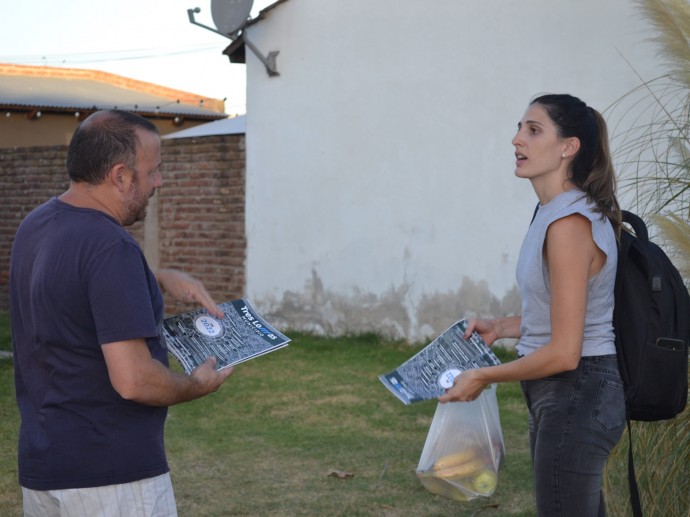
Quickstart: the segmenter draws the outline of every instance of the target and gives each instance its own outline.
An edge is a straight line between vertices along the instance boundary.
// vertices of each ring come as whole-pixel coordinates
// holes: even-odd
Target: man
[[[170,371],[162,330],[163,300],[159,285],[179,299],[198,302],[220,318],[223,314],[200,282],[176,270],[161,270],[154,277],[139,246],[124,228],[144,218],[149,199],[162,184],[160,170],[160,140],[156,127],[147,120],[126,112],[114,110],[96,112],[79,125],[69,146],[66,163],[71,182],[68,190],[33,210],[20,225],[13,246],[10,264],[10,307],[15,363],[16,395],[21,417],[19,440],[19,482],[22,487],[25,515],[56,516],[96,515],[159,516],[177,515],[162,434],[168,406],[216,392],[233,369],[215,370],[216,358],[211,358],[188,376]]]

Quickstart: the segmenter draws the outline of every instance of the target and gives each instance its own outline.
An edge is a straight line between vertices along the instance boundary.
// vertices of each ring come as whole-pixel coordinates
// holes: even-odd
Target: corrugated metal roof
[[[147,115],[180,116],[189,118],[214,120],[227,117],[227,114],[173,101],[168,98],[148,93],[125,88],[90,79],[76,78],[19,76],[6,75],[0,77],[0,109],[27,108],[62,111],[79,110],[121,109]]]
[[[221,135],[244,134],[246,125],[244,115],[240,116],[204,123],[194,127],[167,134],[162,137],[164,139],[171,139],[188,138],[210,136]]]

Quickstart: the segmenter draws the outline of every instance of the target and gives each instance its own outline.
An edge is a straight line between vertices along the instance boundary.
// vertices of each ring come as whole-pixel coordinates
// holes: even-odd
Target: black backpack
[[[690,339],[690,297],[679,273],[664,252],[655,244],[648,239],[647,227],[641,218],[631,212],[623,211],[623,221],[631,226],[636,235],[622,230],[621,237],[615,291],[614,323],[620,371],[625,387],[628,416],[630,420],[651,421],[670,419],[683,411],[687,403],[688,387],[688,343]]]
[[[690,339],[690,297],[679,273],[662,249],[649,240],[647,228],[643,220],[632,212],[622,211],[623,222],[629,224],[634,232],[621,231],[615,291],[615,303],[613,319],[620,374],[624,383],[629,442],[628,463],[631,502],[634,516],[642,516],[633,462],[632,447],[631,420],[656,421],[672,418],[683,411],[687,403],[688,389],[688,346]]]

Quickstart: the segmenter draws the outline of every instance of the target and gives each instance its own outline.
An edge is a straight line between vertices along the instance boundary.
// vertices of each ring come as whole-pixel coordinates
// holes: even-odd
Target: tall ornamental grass
[[[669,66],[669,75],[644,82],[639,88],[619,100],[610,110],[626,110],[628,127],[616,127],[612,133],[612,147],[617,149],[616,160],[621,176],[619,184],[623,206],[635,210],[654,224],[654,232],[687,283],[690,279],[690,14],[690,3],[686,0],[637,0],[638,7],[653,28],[660,55]],[[658,422],[634,422],[632,429],[634,459],[641,499],[645,515],[669,517],[690,517],[690,407],[673,420]],[[611,455],[605,474],[609,515],[630,515],[629,494],[627,486],[628,438],[626,434]]]

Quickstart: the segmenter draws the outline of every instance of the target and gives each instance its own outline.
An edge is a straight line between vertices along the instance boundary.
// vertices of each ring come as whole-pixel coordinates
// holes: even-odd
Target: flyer
[[[226,316],[221,320],[210,315],[205,308],[163,319],[163,331],[169,353],[178,360],[187,374],[203,363],[209,356],[215,356],[218,362],[216,368],[220,370],[288,346],[290,339],[275,329],[256,312],[247,299],[240,299],[218,304]]]
[[[435,399],[452,386],[456,376],[467,369],[498,365],[500,361],[486,344],[478,333],[473,332],[467,340],[463,337],[468,324],[467,320],[460,320],[451,326],[423,349],[392,371],[378,376],[382,383],[400,400],[407,405],[419,401]]]

